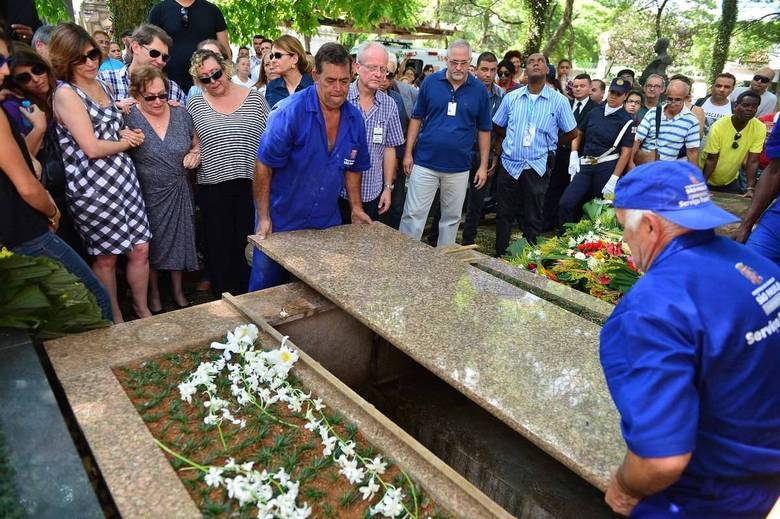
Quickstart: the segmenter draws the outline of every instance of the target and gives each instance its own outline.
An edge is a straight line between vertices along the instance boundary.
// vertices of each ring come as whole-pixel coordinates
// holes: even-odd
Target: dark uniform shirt
[[[625,124],[633,118],[622,108],[605,117],[606,102],[593,108],[579,125],[579,129],[583,134],[583,145],[580,149],[579,155],[597,157],[607,151],[614,143],[619,133]],[[631,125],[624,134],[614,153],[620,153],[620,147],[633,147],[635,125]]]

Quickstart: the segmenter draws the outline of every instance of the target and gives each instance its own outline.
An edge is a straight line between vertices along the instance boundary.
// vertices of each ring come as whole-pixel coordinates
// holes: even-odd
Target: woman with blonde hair
[[[265,96],[270,108],[274,107],[278,102],[301,90],[313,84],[313,80],[310,74],[311,66],[306,57],[305,50],[298,39],[289,35],[283,35],[274,41],[272,48],[268,53],[272,61],[274,70],[280,77],[268,83]]]
[[[261,94],[265,95],[268,83],[280,77],[276,71],[270,58],[270,51],[263,56],[262,64],[259,71],[258,79],[253,88],[257,89]]]
[[[221,55],[222,57],[227,58],[230,54],[225,46],[219,41],[215,39],[206,39],[198,43],[196,50],[205,49]],[[202,88],[195,79],[187,93],[186,100],[187,104],[196,94],[202,93]],[[232,62],[228,60],[226,63],[227,65],[228,71],[231,76],[233,75],[233,66]]]
[[[126,128],[122,114],[116,106],[106,85],[97,79],[102,54],[95,40],[81,27],[73,23],[63,23],[53,31],[49,45],[50,59],[56,74],[63,82],[55,91],[53,105],[59,142],[65,167],[67,205],[88,253],[94,257],[93,270],[109,292],[115,321],[123,321],[117,298],[116,265],[118,255],[127,255],[127,279],[132,292],[133,308],[138,317],[151,316],[147,303],[148,270],[148,246],[151,236],[144,203],[132,161],[126,152],[144,142],[144,132]]]

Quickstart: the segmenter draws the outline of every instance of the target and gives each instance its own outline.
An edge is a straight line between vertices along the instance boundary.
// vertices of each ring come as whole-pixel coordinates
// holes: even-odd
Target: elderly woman
[[[49,51],[56,75],[63,81],[54,94],[53,108],[65,170],[68,208],[89,254],[95,257],[93,269],[109,292],[115,321],[123,321],[117,298],[116,265],[118,255],[127,255],[127,279],[132,292],[133,308],[139,317],[151,316],[147,303],[148,269],[148,243],[151,237],[145,206],[132,162],[126,152],[144,142],[144,133],[140,130],[126,129],[121,113],[113,102],[106,85],[96,79],[102,54],[93,38],[81,27],[72,23],[63,23],[56,28],[50,40]]]
[[[271,61],[270,52],[266,52],[263,58],[263,62],[259,74],[257,82],[254,84],[254,88],[258,90],[261,94],[265,95],[268,83],[280,77],[274,66],[274,62]]]
[[[189,304],[182,290],[182,271],[197,270],[194,221],[194,204],[187,173],[201,164],[199,146],[190,115],[185,108],[179,106],[173,107],[168,104],[169,81],[162,71],[152,66],[141,66],[130,75],[130,93],[136,101],[125,120],[129,127],[141,129],[147,137],[143,143],[129,152],[134,163],[143,195],[152,232],[149,255],[150,269],[150,283],[149,308],[152,313],[159,313],[162,309],[158,278],[158,270],[170,270],[173,300],[178,307],[183,308]]]
[[[204,91],[192,98],[187,107],[200,140],[201,162],[197,175],[198,198],[204,221],[206,264],[213,293],[217,296],[226,291],[235,294],[247,292],[249,271],[244,252],[248,235],[253,234],[254,212],[252,186],[255,157],[269,110],[266,101],[260,93],[231,83],[229,64],[223,56],[202,48],[194,53],[191,60],[190,73]]]
[[[270,54],[274,69],[280,77],[268,83],[265,95],[268,105],[272,108],[281,100],[313,84],[313,80],[310,74],[311,68],[302,45],[298,39],[289,35],[284,35],[274,41]]]

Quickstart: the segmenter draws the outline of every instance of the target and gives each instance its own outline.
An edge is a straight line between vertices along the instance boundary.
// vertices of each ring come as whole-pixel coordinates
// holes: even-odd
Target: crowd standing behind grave
[[[657,60],[640,75],[626,68],[608,80],[579,72],[569,58],[550,64],[546,55],[508,50],[501,60],[485,49],[477,56],[467,40],[452,41],[441,70],[429,64],[420,70],[378,42],[365,42],[352,57],[340,44],[325,43],[313,57],[296,37],[286,33],[273,41],[259,34],[240,47],[234,64],[224,15],[215,4],[202,0],[163,0],[151,9],[147,22],[121,35],[122,47],[103,30],[89,34],[76,24],[42,25],[28,16],[0,33],[0,141],[0,244],[15,252],[58,259],[92,291],[106,319],[123,322],[117,275],[121,255],[135,315],[142,318],[163,310],[159,273],[168,270],[175,306],[188,306],[182,273],[200,269],[214,296],[276,286],[288,278],[283,268],[254,247],[251,270],[247,263],[246,236],[300,229],[319,229],[341,224],[378,225],[376,219],[419,241],[430,213],[434,213],[433,246],[455,245],[464,207],[468,216],[462,243],[473,244],[487,198],[496,201],[496,253],[505,254],[516,221],[529,243],[578,219],[585,201],[617,194],[628,241],[636,245],[635,260],[646,270],[676,253],[676,260],[654,270],[641,286],[683,287],[673,266],[689,255],[715,277],[719,263],[708,264],[706,254],[750,264],[728,277],[735,286],[751,276],[772,277],[780,260],[780,141],[776,96],[769,90],[777,71],[761,66],[745,87],[730,73],[719,74],[703,99],[692,99],[690,78],[664,73],[670,60],[660,39]],[[665,390],[666,403],[679,419],[662,421],[640,406],[647,381],[678,380],[655,364],[648,379],[626,364],[617,341],[665,356],[670,343],[650,339],[661,328],[677,341],[701,323],[668,328],[660,299],[651,308],[634,292],[603,330],[602,362],[624,425],[629,452],[608,493],[609,504],[621,514],[701,502],[701,477],[718,479],[716,491],[740,513],[765,513],[778,496],[780,445],[760,439],[764,426],[780,438],[777,412],[758,425],[743,445],[733,445],[735,432],[716,425],[726,414],[712,406],[701,406],[711,420],[697,433],[694,392]],[[754,198],[735,242],[714,239],[709,228],[728,219],[711,205],[708,188]],[[722,434],[730,451],[705,460],[693,439],[710,434],[714,453]],[[745,329],[760,329],[764,315],[739,312]],[[708,295],[704,289],[681,294],[694,304]],[[672,192],[682,211],[676,214],[660,192]],[[632,324],[650,315],[647,325],[654,333],[639,333]],[[712,395],[734,394],[724,377]],[[664,455],[673,461],[661,468],[648,461]],[[753,471],[727,468],[751,461]],[[696,360],[684,363],[693,380]],[[755,355],[754,365],[777,363]],[[750,393],[738,406],[756,405]]]

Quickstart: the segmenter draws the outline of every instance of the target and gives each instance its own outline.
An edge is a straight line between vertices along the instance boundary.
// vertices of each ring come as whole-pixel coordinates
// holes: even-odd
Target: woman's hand
[[[200,152],[196,150],[192,150],[184,156],[183,163],[184,168],[189,169],[194,169],[199,166],[201,161],[201,157]]]
[[[35,157],[31,157],[31,161],[33,165],[33,170],[38,180],[40,180],[42,175],[42,165]],[[54,203],[53,200],[52,203]]]
[[[19,109],[22,114],[31,124],[35,129],[44,130],[46,129],[47,121],[46,113],[35,105],[30,105],[30,108],[20,107]]]
[[[125,114],[129,114],[132,106],[138,102],[133,98],[127,98],[116,102],[116,107]]]
[[[132,130],[128,128],[123,128],[125,129],[120,130],[120,141],[124,142],[128,144],[130,148],[134,148],[140,146],[144,141],[144,135],[142,130],[138,129]]]

